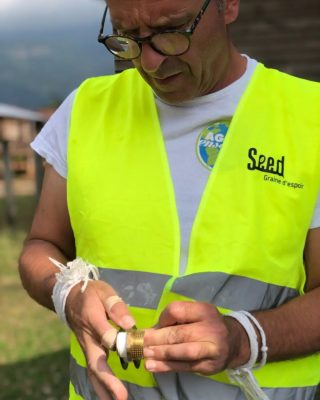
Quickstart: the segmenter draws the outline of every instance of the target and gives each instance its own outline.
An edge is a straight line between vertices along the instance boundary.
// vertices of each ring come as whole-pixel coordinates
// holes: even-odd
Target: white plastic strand
[[[230,381],[238,385],[248,400],[269,400],[268,396],[262,391],[252,372],[253,369],[258,369],[265,365],[267,358],[267,350],[268,350],[265,333],[262,327],[258,321],[253,315],[246,311],[236,311],[238,312],[233,312],[227,315],[237,320],[242,326],[246,332],[249,340],[250,348],[250,357],[247,363],[235,369],[229,369],[226,371]],[[259,344],[255,329],[256,326],[261,338],[262,345],[260,349],[262,356],[261,361],[257,364],[259,353]]]
[[[60,319],[67,325],[68,325],[65,313],[65,307],[67,298],[72,288],[80,282],[83,282],[81,289],[82,294],[86,289],[89,281],[99,279],[99,271],[97,267],[84,261],[83,259],[79,258],[69,262],[65,265],[58,261],[50,257],[48,258],[55,266],[59,268],[60,272],[56,273],[56,282],[53,289],[52,299],[55,310]]]

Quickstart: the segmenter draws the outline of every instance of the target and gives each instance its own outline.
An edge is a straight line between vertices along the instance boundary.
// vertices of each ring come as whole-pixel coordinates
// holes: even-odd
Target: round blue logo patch
[[[228,130],[230,123],[231,122],[226,120],[217,122],[211,124],[202,131],[199,136],[197,140],[196,150],[198,158],[203,165],[207,168],[211,170],[216,162],[219,152],[220,148],[221,148]]]

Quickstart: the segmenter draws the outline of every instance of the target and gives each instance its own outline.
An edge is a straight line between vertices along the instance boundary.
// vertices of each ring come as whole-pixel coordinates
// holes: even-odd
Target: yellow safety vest
[[[276,307],[296,296],[302,295],[306,277],[303,256],[304,245],[319,189],[320,173],[320,85],[268,69],[259,64],[242,98],[230,125],[229,131],[203,194],[192,229],[187,268],[183,276],[179,274],[180,238],[178,217],[169,167],[152,91],[134,68],[114,76],[89,79],[78,89],[72,112],[68,150],[68,206],[76,243],[77,255],[99,267],[102,278],[112,285],[130,306],[139,328],[152,327],[166,305],[175,300],[193,300],[209,302],[219,307],[222,311],[268,309]],[[230,385],[224,372],[207,378],[197,374],[152,375],[141,368],[137,371],[133,365],[123,372],[117,356],[111,355],[109,362],[114,373],[126,383],[133,399],[188,399],[207,400],[210,393],[217,393],[217,400],[242,399],[237,386]],[[269,363],[254,375],[272,399],[307,399],[312,398],[320,376],[320,359],[318,355],[288,361]],[[71,340],[71,399],[93,399],[85,368],[85,358],[73,334]]]

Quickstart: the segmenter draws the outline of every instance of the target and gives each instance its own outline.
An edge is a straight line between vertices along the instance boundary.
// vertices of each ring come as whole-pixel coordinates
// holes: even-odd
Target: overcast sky
[[[97,25],[98,30],[104,7],[104,0],[0,0],[0,32],[23,32],[47,29],[51,31],[60,27],[64,28],[69,26],[73,28],[77,27],[79,29],[83,25]]]
[[[114,58],[102,45],[96,42],[105,5],[104,0],[0,0],[0,102],[18,105],[29,108],[38,108],[51,103],[55,100],[61,100],[87,77],[114,73]],[[105,32],[111,32],[111,25]]]

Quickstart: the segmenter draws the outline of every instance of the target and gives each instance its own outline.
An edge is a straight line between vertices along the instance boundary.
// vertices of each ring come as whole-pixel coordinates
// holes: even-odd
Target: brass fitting
[[[123,368],[127,369],[129,361],[130,363],[132,360],[136,368],[139,368],[141,359],[143,359],[144,339],[144,331],[133,328],[127,331],[119,331],[117,335],[116,342],[116,350]]]
[[[144,331],[142,330],[136,330],[132,329],[128,331],[127,332],[127,338],[126,342],[127,352],[127,357],[128,361],[140,360],[143,358],[144,338]]]

